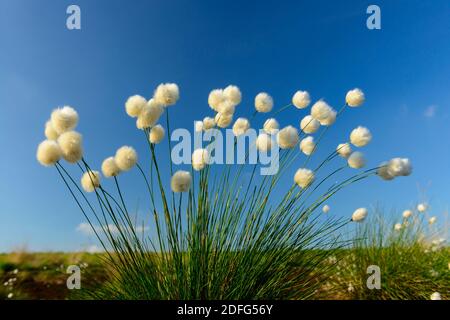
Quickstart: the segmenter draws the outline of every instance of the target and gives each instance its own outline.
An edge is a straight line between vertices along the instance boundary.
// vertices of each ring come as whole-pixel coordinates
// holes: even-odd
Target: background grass
[[[66,281],[69,275],[66,272],[68,265],[76,265],[80,266],[82,278],[82,290],[99,288],[108,277],[106,269],[99,254],[81,253],[64,253],[60,252],[48,253],[30,253],[23,251],[6,254],[0,254],[0,299],[7,299],[8,294],[13,293],[12,299],[69,299],[81,296],[79,290],[67,290]]]

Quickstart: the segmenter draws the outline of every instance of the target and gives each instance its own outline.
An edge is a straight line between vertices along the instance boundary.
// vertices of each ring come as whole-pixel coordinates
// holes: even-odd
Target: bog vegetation
[[[136,119],[136,125],[148,145],[148,154],[139,156],[132,146],[121,146],[113,156],[107,156],[98,170],[83,152],[83,137],[75,130],[79,114],[70,106],[54,109],[45,128],[46,139],[38,146],[37,159],[42,165],[54,168],[105,251],[101,256],[110,276],[98,290],[84,290],[85,297],[104,299],[306,299],[318,297],[329,291],[323,284],[335,289],[346,287],[335,297],[366,298],[427,298],[435,291],[446,289],[439,282],[431,281],[417,293],[413,286],[421,286],[422,280],[412,281],[397,290],[385,290],[379,294],[368,293],[364,288],[365,265],[373,260],[394,279],[402,267],[413,263],[410,259],[426,246],[408,233],[418,236],[419,231],[405,222],[397,234],[384,238],[383,224],[367,222],[368,212],[367,208],[356,208],[352,216],[339,219],[333,216],[327,203],[342,189],[372,176],[387,180],[409,175],[412,169],[409,159],[394,158],[372,168],[366,168],[366,158],[360,149],[371,143],[372,135],[368,128],[359,126],[348,132],[348,141],[336,141],[334,149],[328,151],[323,159],[312,159],[336,121],[364,103],[364,93],[359,89],[349,90],[341,108],[336,110],[323,100],[318,100],[309,108],[311,101],[309,92],[298,90],[289,103],[275,111],[272,96],[262,91],[254,99],[255,111],[249,112],[241,106],[241,90],[235,86],[212,90],[208,98],[211,114],[195,123],[193,134],[212,133],[216,136],[231,126],[236,146],[257,119],[263,117],[262,131],[250,145],[255,147],[260,155],[268,155],[275,147],[279,169],[275,174],[262,176],[257,171],[259,164],[215,165],[211,160],[215,152],[214,141],[193,151],[189,168],[179,169],[173,163],[160,161],[162,153],[172,155],[170,115],[179,116],[184,112],[175,106],[180,96],[178,85],[171,83],[158,85],[150,100],[138,95],[131,96],[125,103],[126,114]],[[136,171],[147,194],[151,220],[139,225],[134,219],[120,182],[131,169]],[[289,108],[298,108],[298,122],[281,127],[275,116]],[[356,225],[359,234],[352,240],[343,235],[344,228]],[[234,116],[250,112],[250,118]],[[447,257],[439,259],[441,265]]]

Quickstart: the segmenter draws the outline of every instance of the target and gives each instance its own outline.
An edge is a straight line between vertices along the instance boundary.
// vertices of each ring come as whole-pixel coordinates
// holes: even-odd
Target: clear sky
[[[409,157],[413,162],[414,173],[409,177],[386,183],[375,177],[345,190],[331,201],[332,213],[338,216],[348,216],[355,208],[380,203],[387,208],[405,209],[420,201],[429,201],[433,213],[441,219],[450,202],[450,2],[446,0],[420,1],[407,0],[371,1],[219,1],[44,1],[0,0],[0,251],[10,250],[25,244],[30,250],[74,250],[96,242],[75,229],[84,220],[53,168],[41,168],[35,157],[36,147],[43,138],[43,127],[52,109],[65,104],[75,107],[80,115],[79,131],[84,134],[86,155],[93,166],[99,167],[102,160],[124,144],[133,145],[144,159],[147,154],[142,136],[124,110],[125,99],[136,92],[148,98],[160,82],[175,82],[180,86],[181,100],[171,111],[173,127],[191,127],[193,121],[212,114],[207,104],[209,90],[232,84],[238,85],[244,94],[237,114],[249,116],[253,110],[253,98],[259,91],[266,91],[273,96],[276,108],[288,104],[296,89],[309,90],[313,100],[323,98],[337,109],[342,105],[347,90],[360,86],[366,94],[367,102],[363,107],[351,110],[336,123],[323,146],[331,150],[338,143],[346,140],[351,129],[361,123],[373,132],[373,142],[364,149],[371,167],[395,156]],[[135,203],[140,199],[138,173],[131,173],[122,179],[130,202]],[[67,30],[66,25],[66,7],[74,3],[81,7],[81,30]],[[372,3],[381,7],[381,30],[368,30],[366,9]],[[277,117],[282,125],[296,125],[306,112],[293,108]]]

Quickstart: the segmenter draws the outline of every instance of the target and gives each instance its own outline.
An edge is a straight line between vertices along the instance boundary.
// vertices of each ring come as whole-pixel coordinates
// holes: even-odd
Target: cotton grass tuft
[[[255,98],[255,107],[257,111],[262,113],[266,113],[271,111],[274,103],[272,97],[268,94],[264,92],[260,92]]]
[[[210,157],[209,154],[208,150],[204,149],[197,149],[193,152],[192,157],[192,166],[194,170],[199,171],[203,169],[209,162]]]
[[[407,219],[407,218],[411,217],[413,213],[412,210],[404,210],[402,214],[403,218]]]
[[[264,152],[268,152],[272,147],[272,140],[271,136],[265,133],[260,133],[262,134],[259,134],[256,140],[256,146],[259,151]]]
[[[301,91],[299,90],[294,94],[292,99],[292,103],[296,108],[301,109],[306,108],[310,103],[310,96],[308,92],[306,91]]]
[[[194,126],[195,133],[196,132],[202,132],[204,130],[204,126],[203,121],[195,121]]]
[[[301,168],[296,171],[296,172],[294,176],[294,181],[298,186],[302,188],[306,188],[314,182],[315,176],[313,171],[305,168]]]
[[[145,106],[143,106],[142,110],[137,118],[136,124],[137,128],[142,130],[153,126],[157,123],[164,111],[163,106],[158,102],[154,99],[150,99]]]
[[[348,158],[352,152],[352,151],[351,147],[349,143],[342,143],[337,146],[336,151],[339,155],[340,156],[344,158]]]
[[[65,107],[55,109],[51,114],[51,122],[52,126],[57,133],[61,134],[67,131],[72,130],[76,127],[79,118],[76,110],[69,106],[63,106]]]
[[[394,158],[389,161],[389,162],[387,166],[387,170],[389,174],[395,177],[402,176],[407,176],[411,174],[412,172],[412,166],[409,159],[405,158]]]
[[[38,162],[44,166],[49,166],[53,165],[58,161],[59,161],[62,155],[62,152],[57,142],[53,140],[46,140],[42,142],[38,146],[36,155]]]
[[[355,89],[348,91],[348,93],[346,95],[346,103],[351,107],[357,107],[363,104],[365,100],[365,98],[364,94],[360,89],[356,88]]]
[[[104,176],[108,178],[111,177],[117,176],[120,172],[120,169],[117,164],[114,157],[109,157],[103,161],[101,169]]]
[[[127,146],[123,146],[116,151],[115,158],[114,158],[117,165],[121,171],[127,171],[131,169],[137,162],[137,154],[133,147]]]
[[[439,292],[433,292],[435,293],[431,294],[430,299],[431,300],[442,300],[441,295]]]
[[[277,142],[280,148],[283,149],[289,149],[294,147],[298,144],[299,137],[297,129],[292,126],[287,126],[278,132],[277,137]]]
[[[245,134],[248,129],[250,128],[250,125],[249,121],[245,118],[238,118],[235,122],[232,129],[235,136],[239,136]]]
[[[270,134],[274,134],[278,131],[279,127],[279,125],[278,121],[274,118],[269,118],[264,122],[263,129],[266,133]]]
[[[351,220],[355,222],[362,222],[367,217],[368,211],[366,208],[357,208],[352,215],[352,219]]]
[[[53,126],[51,121],[50,120],[46,122],[45,128],[45,132],[44,132],[47,139],[52,140],[57,140],[57,139],[59,136],[58,132],[55,130]]]
[[[219,107],[222,102],[225,101],[225,97],[224,93],[222,89],[215,89],[211,91],[208,97],[208,103],[210,107],[214,110],[218,112]]]
[[[233,116],[231,115],[227,115],[219,113],[217,113],[214,119],[215,122],[217,126],[221,128],[225,128],[229,126],[231,123],[233,119]]]
[[[424,203],[421,203],[417,205],[417,210],[422,213],[426,211],[427,211],[428,207],[428,204]]]
[[[365,158],[362,152],[357,151],[352,153],[351,154],[347,160],[349,167],[356,169],[362,168],[365,166],[366,162]]]
[[[151,128],[150,132],[149,137],[150,142],[154,144],[158,144],[163,140],[165,133],[165,132],[164,128],[160,125],[159,124]]]
[[[179,89],[177,84],[173,83],[167,83],[163,84],[160,84],[156,89],[153,97],[155,101],[165,107],[173,105],[178,101],[179,97]]]
[[[301,120],[300,125],[300,129],[304,132],[308,134],[311,134],[316,132],[320,127],[320,122],[312,117],[311,115],[307,115]]]
[[[224,98],[230,102],[235,106],[241,103],[242,95],[240,89],[236,86],[232,85],[228,85],[223,91]]]
[[[315,119],[319,121],[322,125],[331,125],[336,119],[336,113],[333,108],[328,105],[325,101],[321,100],[319,100],[312,106],[311,111],[311,116]]]
[[[215,119],[210,117],[205,117],[203,120],[203,128],[205,131],[211,129],[215,127],[216,123]]]
[[[82,135],[75,131],[69,131],[60,135],[58,139],[58,143],[60,146],[62,152],[62,156],[67,162],[71,163],[75,163],[82,159],[83,155],[82,139]]]
[[[100,173],[97,171],[90,171],[90,170],[86,172],[82,175],[81,182],[82,187],[85,191],[89,193],[94,191],[94,190],[100,186]]]
[[[316,147],[316,143],[314,142],[314,138],[311,136],[309,136],[301,140],[300,145],[300,150],[306,155],[310,155],[314,152]]]
[[[362,147],[367,145],[371,140],[372,136],[370,132],[367,128],[360,126],[359,126],[353,130],[350,135],[350,142],[354,145],[358,147]]]
[[[147,103],[147,100],[143,97],[139,95],[133,95],[128,98],[125,104],[126,113],[131,117],[138,117],[141,113]]]

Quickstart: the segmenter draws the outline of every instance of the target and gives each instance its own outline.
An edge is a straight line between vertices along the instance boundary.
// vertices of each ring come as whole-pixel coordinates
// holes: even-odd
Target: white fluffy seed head
[[[329,126],[333,124],[336,121],[337,113],[335,110],[331,109],[327,117],[319,121],[321,125],[325,126]]]
[[[171,187],[172,191],[177,193],[182,192],[186,192],[190,189],[191,181],[191,174],[187,171],[180,170],[176,172],[175,172],[171,179]]]
[[[315,144],[314,139],[312,136],[308,136],[301,140],[300,145],[300,150],[306,155],[310,155],[315,151],[316,143]]]
[[[53,165],[58,161],[59,161],[62,155],[62,152],[57,142],[53,140],[45,140],[39,144],[36,155],[37,159],[41,165],[45,166],[49,166]]]
[[[411,174],[412,172],[412,166],[409,159],[405,158],[394,158],[389,161],[387,165],[387,169],[386,169],[389,174],[394,177],[403,176],[407,176]]]
[[[310,103],[310,96],[308,92],[306,91],[301,91],[299,90],[294,94],[292,99],[292,103],[296,108],[301,109],[306,108]]]
[[[266,120],[263,126],[263,129],[266,133],[271,134],[275,134],[279,128],[279,124],[277,120],[274,118],[270,118]]]
[[[351,153],[347,160],[349,167],[357,169],[364,167],[366,163],[365,157],[364,157],[363,153],[362,153],[358,151]]]
[[[161,116],[164,111],[163,106],[154,99],[150,99],[145,105],[141,111],[141,112],[138,117],[136,123],[137,128],[142,130],[143,129],[148,128],[153,126],[157,123]]]
[[[255,107],[258,112],[266,113],[271,111],[273,107],[273,100],[271,96],[264,92],[260,92],[255,98]]]
[[[81,184],[83,188],[86,192],[92,192],[97,188],[100,186],[100,173],[97,171],[88,171],[83,174],[83,175],[81,179]]]
[[[292,126],[287,126],[279,131],[277,135],[277,142],[278,144],[281,149],[286,149],[295,147],[298,142],[299,138],[299,137],[297,129]]]
[[[115,160],[117,165],[121,171],[127,171],[131,169],[137,162],[137,154],[133,147],[127,146],[123,146],[117,150],[115,156]]]
[[[232,128],[233,132],[235,136],[239,136],[245,134],[245,133],[250,127],[250,125],[249,121],[245,118],[238,118],[235,122]]]
[[[160,143],[163,139],[165,134],[165,132],[164,128],[160,125],[159,124],[151,128],[149,136],[149,139],[151,143],[156,144]]]
[[[411,217],[413,213],[412,210],[404,210],[402,214],[403,218],[407,219],[407,218]]]
[[[58,139],[58,143],[61,149],[63,158],[70,163],[75,163],[81,159],[83,155],[82,138],[81,134],[75,131],[67,131],[60,135]]]
[[[328,213],[330,210],[330,206],[328,205],[324,205],[322,209],[323,213]]]
[[[220,113],[217,113],[214,119],[217,126],[221,128],[225,128],[228,127],[231,123],[233,119],[233,116],[231,115],[224,115]]]
[[[359,208],[355,210],[352,215],[352,219],[351,220],[355,222],[361,222],[367,217],[368,211],[366,208]]]
[[[219,107],[221,103],[225,101],[225,97],[224,93],[222,89],[215,89],[211,91],[208,97],[208,103],[211,108],[217,112],[219,111]]]
[[[256,146],[259,151],[264,152],[268,152],[272,147],[272,140],[271,136],[265,133],[260,133],[262,134],[259,134],[256,140]]]
[[[388,170],[388,162],[382,162],[377,170],[377,175],[384,180],[389,181],[389,180],[393,180],[395,177],[396,176],[391,175],[389,171]]]
[[[357,128],[353,129],[350,135],[350,142],[354,145],[358,147],[362,147],[366,145],[371,141],[372,137],[372,136],[370,132],[366,127],[358,126]]]
[[[314,104],[311,109],[311,116],[315,119],[322,123],[322,122],[326,123],[328,121],[332,122],[331,121],[335,112],[332,107],[329,106],[325,101],[321,100],[320,100],[315,103]],[[335,114],[334,117],[335,119]]]
[[[430,225],[434,224],[437,220],[437,217],[435,216],[431,216],[433,217],[430,217],[428,221]]]
[[[352,152],[351,147],[349,143],[342,143],[337,146],[336,151],[339,155],[340,156],[344,158],[348,158]]]
[[[312,117],[311,115],[307,115],[301,120],[300,125],[300,129],[304,132],[308,134],[310,134],[314,133],[318,130],[320,126],[320,122]]]
[[[204,128],[203,121],[195,121],[194,126],[195,133],[196,132],[202,132]]]
[[[299,187],[304,188],[305,188],[312,184],[315,178],[314,173],[314,172],[308,169],[304,168],[299,168],[296,172],[294,176],[294,181]]]
[[[193,152],[192,157],[192,166],[194,170],[199,171],[203,169],[209,162],[209,158],[210,159],[208,150],[204,149],[197,149]]]
[[[159,84],[154,93],[154,97],[155,101],[162,105],[167,107],[168,106],[173,105],[178,101],[179,97],[179,89],[177,84],[173,83],[167,83],[163,84]]]
[[[346,94],[346,103],[351,107],[357,107],[363,104],[365,100],[365,98],[364,94],[360,89],[356,88],[351,90]]]
[[[63,106],[65,107],[55,109],[51,115],[51,122],[52,126],[57,133],[61,134],[67,131],[73,130],[76,126],[78,122],[78,115],[75,109],[69,106]]]
[[[128,98],[125,104],[126,113],[131,117],[138,117],[147,103],[147,100],[143,97],[139,95],[133,95]]]
[[[218,109],[217,111],[222,114],[227,115],[233,115],[235,111],[235,105],[231,102],[227,100],[226,100],[219,104]]]
[[[426,211],[428,208],[428,204],[424,203],[421,203],[417,205],[417,210],[422,213]]]
[[[119,167],[118,167],[114,157],[110,157],[106,159],[103,162],[101,167],[103,175],[108,178],[110,177],[117,176],[120,172],[120,171]]]
[[[46,122],[45,129],[45,135],[47,139],[52,140],[57,140],[57,139],[59,136],[58,132],[54,129],[52,124],[50,120]]]
[[[211,129],[215,127],[216,123],[215,119],[210,117],[205,117],[203,120],[203,128],[205,131]]]
[[[433,300],[441,300],[442,298],[441,299],[441,294],[438,292],[433,292],[435,293],[431,294],[430,299]]]
[[[236,86],[232,85],[230,85],[226,87],[223,92],[225,99],[226,99],[232,103],[235,106],[239,104],[241,102],[242,96],[240,89]]]
[[[398,231],[402,229],[402,224],[400,223],[396,223],[394,226],[394,230]]]

